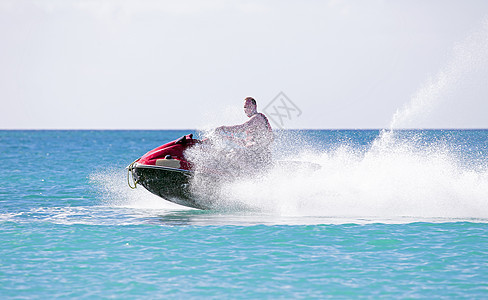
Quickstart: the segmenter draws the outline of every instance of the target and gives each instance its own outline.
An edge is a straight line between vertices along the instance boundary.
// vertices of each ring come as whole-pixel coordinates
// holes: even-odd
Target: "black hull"
[[[190,188],[191,179],[193,176],[193,171],[156,166],[136,165],[132,167],[132,174],[137,183],[145,187],[148,191],[169,201],[180,205],[200,209],[210,209],[208,207],[198,201],[191,191]]]

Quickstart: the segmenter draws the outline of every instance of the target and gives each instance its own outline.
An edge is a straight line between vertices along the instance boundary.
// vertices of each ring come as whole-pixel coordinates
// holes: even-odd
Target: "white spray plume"
[[[390,129],[394,129],[418,127],[422,122],[449,94],[457,89],[464,83],[463,78],[467,75],[480,70],[488,68],[488,20],[485,20],[482,24],[481,28],[471,34],[462,42],[455,47],[454,52],[446,67],[442,69],[432,78],[415,94],[411,100],[394,114],[390,124]]]

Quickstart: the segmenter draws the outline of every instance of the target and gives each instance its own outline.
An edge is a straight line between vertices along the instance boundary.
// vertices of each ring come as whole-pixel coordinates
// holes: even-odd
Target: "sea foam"
[[[461,158],[446,144],[440,143],[420,146],[417,142],[397,138],[396,133],[384,131],[372,144],[370,148],[365,151],[345,145],[329,151],[303,153],[294,157],[300,161],[314,162],[321,165],[321,169],[314,171],[305,169],[300,171],[275,168],[268,173],[257,178],[242,179],[225,185],[221,192],[227,197],[229,202],[241,202],[264,211],[271,211],[285,215],[321,216],[336,217],[352,216],[359,217],[431,217],[454,218],[488,218],[488,170],[485,163],[466,166]]]

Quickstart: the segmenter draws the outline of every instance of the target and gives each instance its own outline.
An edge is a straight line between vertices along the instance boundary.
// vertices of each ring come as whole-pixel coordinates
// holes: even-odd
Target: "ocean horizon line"
[[[190,128],[180,128],[158,129],[154,129],[134,128],[136,129],[124,128],[0,128],[0,131],[203,131],[202,129]],[[426,128],[359,128],[276,128],[272,130],[276,131],[291,130],[291,131],[310,130],[319,130],[342,131],[348,131],[352,130],[359,131],[379,131],[383,130],[392,131],[429,130],[488,130],[488,128],[484,128],[470,127],[466,128],[454,127],[450,128],[446,127],[428,127]]]

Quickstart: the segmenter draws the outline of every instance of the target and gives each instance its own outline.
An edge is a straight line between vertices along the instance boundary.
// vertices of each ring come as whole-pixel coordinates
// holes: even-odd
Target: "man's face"
[[[246,100],[244,104],[244,111],[248,117],[252,116],[254,114],[255,110],[256,107],[254,106],[250,100]]]

